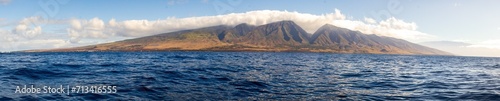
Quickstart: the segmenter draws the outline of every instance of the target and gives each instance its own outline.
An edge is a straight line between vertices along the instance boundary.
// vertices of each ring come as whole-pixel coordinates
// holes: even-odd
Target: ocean
[[[287,52],[149,52],[78,52],[76,53],[16,53],[0,54],[0,100],[140,100],[482,100],[500,100],[500,58],[448,56],[392,55],[358,54],[307,53]],[[71,91],[76,87],[83,87],[96,88],[92,91],[82,92]],[[65,88],[53,90],[58,92],[46,93],[44,87]],[[38,87],[40,92],[34,93]]]

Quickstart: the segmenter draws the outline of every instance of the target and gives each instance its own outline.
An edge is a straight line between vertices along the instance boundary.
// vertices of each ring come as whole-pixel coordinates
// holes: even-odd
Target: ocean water
[[[84,53],[22,53],[0,54],[0,100],[139,100],[500,100],[500,58],[472,57],[446,56],[420,56],[398,55],[308,53],[241,52],[118,52]],[[116,86],[116,93],[54,93],[50,94],[42,93],[33,94],[15,93],[17,86],[23,85],[39,87],[46,86],[58,87],[83,86]]]

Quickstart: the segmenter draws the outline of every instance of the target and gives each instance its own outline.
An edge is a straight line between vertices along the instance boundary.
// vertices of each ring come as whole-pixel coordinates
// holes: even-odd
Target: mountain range
[[[268,51],[277,52],[288,51],[311,52],[351,53],[389,54],[411,54],[434,55],[451,55],[450,53],[427,47],[396,38],[374,35],[376,34],[365,34],[360,32],[338,27],[328,24],[321,27],[314,33],[310,34],[292,21],[280,21],[258,26],[250,25],[245,23],[234,26],[229,26],[223,25],[173,32],[114,42],[87,46],[71,48],[36,50],[30,50],[26,52],[83,52],[106,51]]]

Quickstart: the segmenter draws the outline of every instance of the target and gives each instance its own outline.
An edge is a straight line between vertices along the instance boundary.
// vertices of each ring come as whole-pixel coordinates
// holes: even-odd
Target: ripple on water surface
[[[500,58],[438,56],[375,55],[363,54],[292,53],[244,52],[105,52],[103,53],[22,53],[0,54],[0,89],[6,89],[0,91],[0,100],[131,100],[261,100],[266,99],[279,100],[372,100],[500,100]],[[14,87],[23,85],[48,86],[63,85],[112,85],[118,87],[118,93],[112,94],[14,94]]]

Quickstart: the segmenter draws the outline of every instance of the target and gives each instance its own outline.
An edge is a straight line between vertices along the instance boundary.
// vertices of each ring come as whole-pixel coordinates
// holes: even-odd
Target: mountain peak
[[[242,23],[237,25],[236,24],[235,28],[238,28],[252,26],[246,23]]]
[[[321,27],[319,28],[333,28],[338,27],[331,24],[326,24]]]
[[[282,25],[291,25],[298,26],[294,21],[288,20],[281,20],[283,21],[273,22],[265,25],[277,25],[275,24]]]
[[[241,23],[243,24],[239,24],[234,27],[236,29],[252,29],[256,26],[253,25],[250,25],[246,23]]]
[[[280,21],[275,22],[277,23],[296,23],[294,21],[290,20],[284,20]]]
[[[235,34],[238,36],[243,36],[247,33],[254,29],[255,27],[255,26],[247,24],[248,23],[244,23],[240,24],[234,27],[233,31],[235,31]]]

